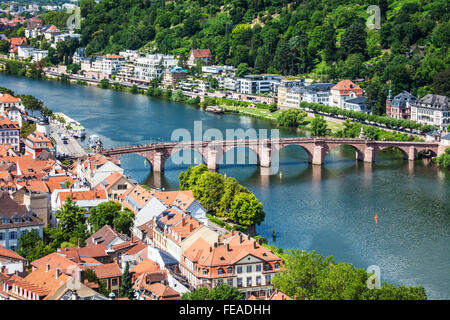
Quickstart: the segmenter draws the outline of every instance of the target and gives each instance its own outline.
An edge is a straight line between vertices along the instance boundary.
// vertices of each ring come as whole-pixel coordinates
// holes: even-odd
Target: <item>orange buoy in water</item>
[[[375,220],[376,225],[378,221],[378,215],[376,214],[374,218]]]

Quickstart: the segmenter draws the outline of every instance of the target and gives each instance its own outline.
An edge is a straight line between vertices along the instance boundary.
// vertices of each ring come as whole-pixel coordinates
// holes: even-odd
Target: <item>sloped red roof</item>
[[[192,53],[194,57],[195,58],[207,58],[211,57],[211,54],[210,49],[194,49],[193,51],[192,49]]]

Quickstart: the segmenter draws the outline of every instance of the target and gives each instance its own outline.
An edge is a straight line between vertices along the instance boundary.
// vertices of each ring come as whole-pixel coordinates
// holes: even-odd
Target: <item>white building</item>
[[[141,57],[137,57],[135,61],[135,65],[134,74],[135,78],[140,80],[149,81],[155,78],[161,77],[166,69],[170,69],[176,67],[178,63],[178,59],[175,59],[173,55],[155,54],[148,54]]]
[[[112,75],[116,73],[125,62],[125,57],[118,55],[106,55],[108,56],[103,56],[103,59],[101,59],[101,68],[100,72],[108,75]]]
[[[273,88],[273,81],[279,82],[281,80],[281,76],[277,75],[248,75],[237,79],[236,87],[236,91],[245,94],[252,94],[267,93],[272,92]]]
[[[437,127],[441,131],[447,131],[450,124],[450,110],[448,98],[447,96],[431,94],[428,94],[422,98],[417,100],[411,107],[411,120],[418,122],[425,125],[433,125]]]
[[[46,50],[42,50],[27,46],[18,46],[18,58],[25,59],[32,58],[31,60],[32,62],[36,62],[40,61],[48,56],[48,51]]]
[[[315,83],[317,84],[312,84],[306,87],[302,97],[302,101],[313,103],[317,103],[326,105],[330,105],[329,104],[330,89],[335,85],[332,83]]]

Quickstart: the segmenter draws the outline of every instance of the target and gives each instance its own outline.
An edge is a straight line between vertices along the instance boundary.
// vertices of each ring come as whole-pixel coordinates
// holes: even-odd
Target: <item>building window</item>
[[[257,264],[259,265],[256,265],[256,270],[257,272],[261,271],[261,264]]]
[[[227,282],[229,286],[233,286],[233,279],[228,279]]]
[[[237,273],[242,273],[242,267],[237,267]]]
[[[247,286],[251,286],[252,284],[252,277],[247,277]]]
[[[218,269],[218,274],[221,275],[224,273],[224,270],[221,268]]]
[[[256,285],[259,285],[257,286],[261,285],[261,276],[256,276]]]
[[[0,235],[0,240],[5,240],[4,232],[1,232]]]
[[[279,264],[277,261],[274,265],[275,269],[279,269]]]
[[[232,267],[228,267],[227,269],[227,273],[230,274],[232,273]]]
[[[250,265],[251,266],[247,266],[247,273],[253,272],[252,271],[252,266]]]
[[[17,237],[17,235],[15,231],[11,231],[10,233],[10,237],[8,238],[12,239],[16,239]]]
[[[266,275],[265,278],[266,284],[270,284],[271,282],[271,276],[270,275]]]
[[[117,279],[112,279],[112,286],[116,286],[118,282],[117,283]]]
[[[223,283],[223,281],[224,280],[220,279],[218,280],[217,281],[217,285],[219,285]]]
[[[208,274],[208,270],[206,269],[204,269],[203,272],[204,275],[207,275]]]
[[[242,287],[242,278],[237,278],[237,287]]]

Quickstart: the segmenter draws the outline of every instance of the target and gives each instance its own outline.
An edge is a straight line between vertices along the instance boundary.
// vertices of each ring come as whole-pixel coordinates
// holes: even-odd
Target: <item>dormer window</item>
[[[22,221],[22,219],[18,217],[16,218],[14,218],[14,222],[17,223],[23,222]]]

